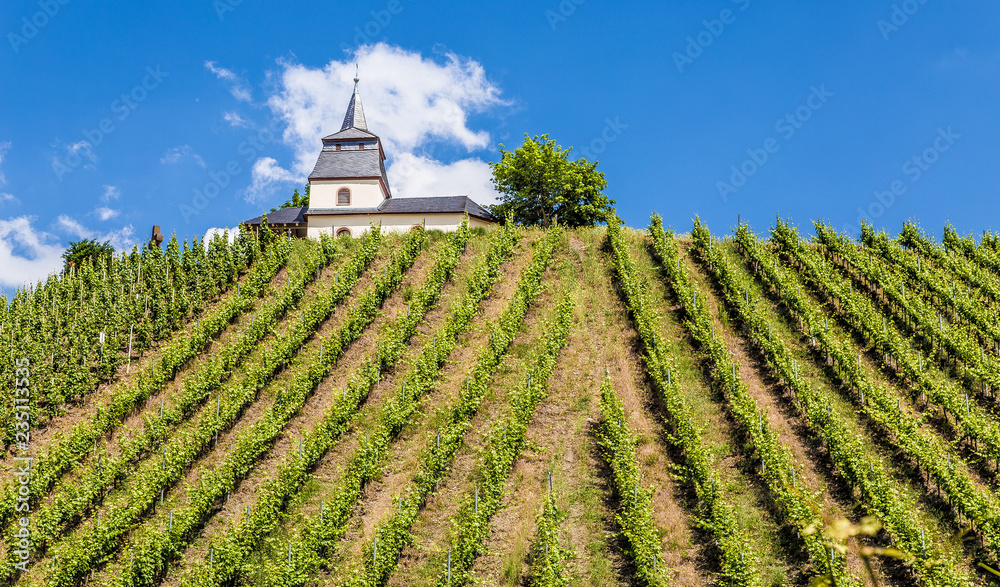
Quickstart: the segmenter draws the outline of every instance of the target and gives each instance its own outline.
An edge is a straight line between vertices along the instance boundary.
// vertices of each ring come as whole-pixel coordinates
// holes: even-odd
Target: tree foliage
[[[96,265],[98,261],[105,261],[110,259],[114,254],[114,250],[109,241],[101,243],[94,239],[85,239],[80,241],[70,242],[69,246],[64,252],[62,256],[65,268],[78,267],[85,261],[89,260],[92,264]]]
[[[277,208],[271,208],[270,212],[275,212],[279,209],[304,207],[309,207],[310,191],[310,184],[305,184],[305,196],[300,195],[299,190],[295,189],[291,199],[286,201]]]
[[[597,163],[581,158],[574,161],[568,159],[573,148],[564,149],[547,135],[530,137],[526,133],[523,145],[512,152],[504,150],[501,143],[501,162],[491,164],[494,186],[502,194],[500,203],[491,207],[491,212],[500,217],[513,216],[515,222],[521,225],[539,225],[546,228],[557,222],[568,227],[592,226],[606,221],[614,212],[615,201],[602,194],[608,183],[604,174],[596,170]]]

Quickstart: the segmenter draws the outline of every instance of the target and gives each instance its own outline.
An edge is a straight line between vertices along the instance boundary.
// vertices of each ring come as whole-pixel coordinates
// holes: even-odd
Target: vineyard
[[[940,243],[909,222],[896,237],[865,227],[856,240],[819,221],[803,229],[781,220],[763,234],[744,224],[715,235],[700,219],[674,233],[654,214],[647,228],[531,229],[515,227],[384,234],[376,227],[357,239],[292,240],[272,233],[178,243],[71,268],[0,302],[0,585],[51,587],[506,586],[964,586],[1000,584],[1000,234],[964,238],[948,226]]]

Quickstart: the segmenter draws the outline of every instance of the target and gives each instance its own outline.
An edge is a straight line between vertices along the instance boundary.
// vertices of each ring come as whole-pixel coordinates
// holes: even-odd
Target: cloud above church
[[[448,163],[443,163],[428,157],[404,152],[396,157],[391,168],[391,181],[396,188],[396,193],[410,197],[445,195],[468,195],[476,202],[484,205],[496,203],[495,192],[491,179],[491,171],[487,162],[474,158],[468,158]]]
[[[295,159],[289,171],[267,164],[254,169],[253,186],[247,192],[247,200],[265,197],[259,186],[274,185],[265,181],[287,171],[288,183],[305,181],[312,169],[321,148],[320,138],[340,130],[346,108],[354,87],[355,63],[360,67],[361,93],[369,129],[382,139],[388,160],[390,184],[396,197],[469,194],[478,201],[489,203],[495,200],[487,163],[474,156],[445,162],[429,155],[428,145],[447,145],[469,154],[493,148],[495,142],[488,131],[470,127],[471,115],[493,112],[509,105],[498,86],[488,79],[484,67],[475,60],[450,53],[437,60],[397,47],[381,43],[359,48],[352,57],[317,68],[295,63],[281,62],[275,91],[267,101],[272,111],[285,128],[282,141],[292,149]]]

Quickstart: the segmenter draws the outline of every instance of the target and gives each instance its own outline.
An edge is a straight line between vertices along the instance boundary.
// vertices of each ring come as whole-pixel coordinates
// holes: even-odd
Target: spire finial
[[[354,79],[355,85],[354,91],[350,101],[341,131],[351,128],[356,128],[367,132],[367,128],[360,96],[359,87],[360,78],[359,75],[359,67],[356,62],[356,75]]]

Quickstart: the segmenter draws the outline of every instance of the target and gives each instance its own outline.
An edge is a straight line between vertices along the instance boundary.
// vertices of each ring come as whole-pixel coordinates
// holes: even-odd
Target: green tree
[[[100,262],[105,262],[111,259],[114,254],[114,250],[109,241],[101,243],[93,239],[86,239],[69,243],[69,247],[65,250],[62,256],[64,260],[64,268],[79,267],[88,260],[95,266]]]
[[[491,206],[491,212],[502,218],[511,214],[517,224],[524,225],[539,225],[546,228],[557,222],[568,227],[592,226],[606,221],[614,212],[615,201],[602,194],[608,183],[604,174],[596,170],[597,163],[581,158],[574,161],[568,159],[573,148],[564,149],[547,135],[530,137],[526,133],[523,145],[512,152],[505,150],[501,143],[501,162],[491,164],[494,186],[502,194],[500,203]]]
[[[279,207],[281,209],[293,207],[309,207],[309,200],[310,184],[305,184],[305,197],[301,196],[298,189],[296,188],[292,196],[292,198],[284,203]],[[278,208],[272,208],[269,212],[276,212]]]

